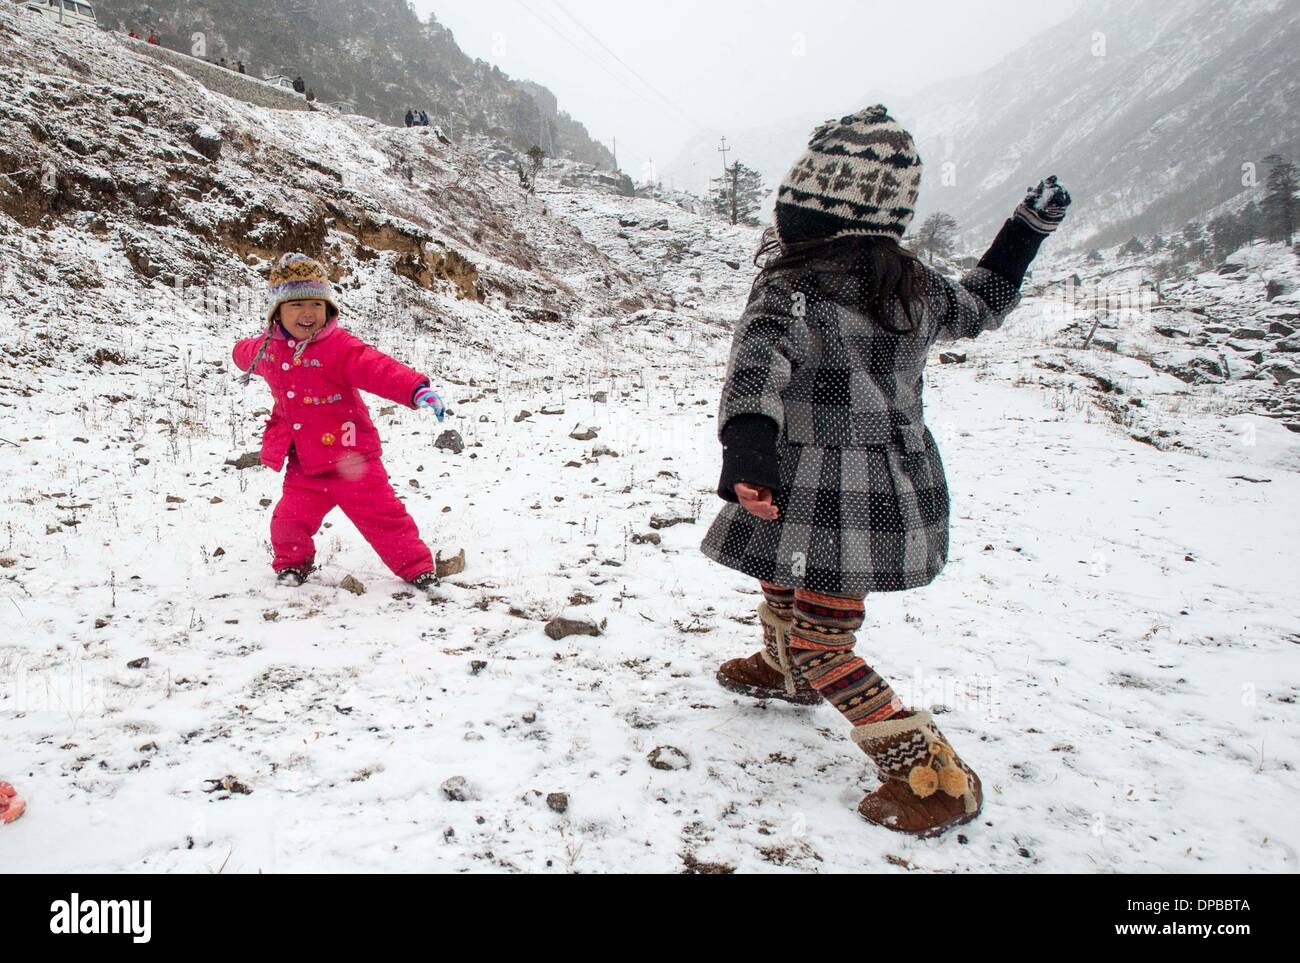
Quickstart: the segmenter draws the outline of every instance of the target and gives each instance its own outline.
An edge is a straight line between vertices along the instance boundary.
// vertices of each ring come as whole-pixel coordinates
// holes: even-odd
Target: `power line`
[[[689,112],[680,107],[656,87],[607,45],[579,19],[572,14],[557,0],[552,0],[553,4],[599,45],[611,57],[625,68],[666,104],[698,127],[704,125],[699,123]]]
[[[595,58],[589,51],[578,44],[548,20],[530,7],[522,0],[515,1],[531,15],[559,37],[572,46],[607,74],[652,106],[658,106],[641,91],[632,86],[622,77],[614,73],[603,63]]]

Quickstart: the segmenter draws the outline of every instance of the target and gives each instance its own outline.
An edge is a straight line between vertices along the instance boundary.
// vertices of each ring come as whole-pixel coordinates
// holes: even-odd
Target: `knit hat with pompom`
[[[282,303],[295,300],[321,300],[327,303],[327,317],[332,317],[340,313],[334,294],[334,289],[324,268],[319,262],[301,253],[282,254],[272,267],[269,278],[270,290],[269,304],[266,315],[269,324]]]
[[[844,235],[882,235],[901,240],[913,216],[920,182],[921,162],[912,136],[889,115],[885,106],[877,104],[837,120],[829,120],[814,131],[806,151],[779,186],[775,212],[776,232],[784,244],[826,239]]]

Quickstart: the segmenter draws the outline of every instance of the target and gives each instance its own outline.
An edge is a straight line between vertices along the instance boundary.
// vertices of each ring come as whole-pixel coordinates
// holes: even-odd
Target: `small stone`
[[[213,496],[210,500],[209,504],[219,504],[223,502],[223,499],[218,496]]]
[[[569,801],[568,793],[558,792],[547,793],[546,800],[547,806],[553,811],[560,814],[567,812]]]
[[[940,362],[944,364],[961,363],[967,361],[967,354],[961,352],[945,351],[940,353],[939,358]]]
[[[652,767],[661,770],[678,770],[690,768],[690,760],[684,751],[672,746],[667,745],[655,747],[648,755],[647,760]]]
[[[269,498],[260,498],[259,501],[259,506],[263,508],[268,507],[272,504],[272,500]]]
[[[592,453],[593,457],[600,457],[604,456],[611,457],[618,457],[620,453],[604,444],[598,444],[593,447]]]
[[[594,440],[597,436],[596,430],[590,427],[580,430],[576,430],[570,433],[569,437],[575,440],[582,441]]]
[[[279,614],[278,610],[270,610],[263,612],[263,620],[272,622],[278,620]]]
[[[447,799],[451,801],[462,802],[469,800],[469,789],[467,781],[463,776],[453,776],[444,781],[440,788]]]
[[[607,403],[608,394],[607,391],[602,390],[594,393],[591,400],[597,403]]]
[[[472,660],[470,664],[470,669],[471,675],[478,675],[483,669],[487,667],[487,662],[482,660]]]
[[[601,636],[601,628],[589,621],[568,619],[560,616],[548,622],[544,630],[546,635],[553,640],[557,641],[573,635]]]
[[[144,669],[148,668],[150,661],[149,657],[141,657],[136,659],[132,660],[127,663],[127,668],[132,669]]]
[[[96,628],[102,628],[107,627],[110,623],[109,617],[101,617],[96,619],[94,624]]]
[[[446,559],[442,558],[440,551],[435,555],[435,574],[439,579],[464,572],[465,566],[465,551],[462,547],[455,556]]]
[[[353,576],[349,574],[342,579],[339,584],[340,588],[357,595],[363,595],[366,590],[364,584]]]
[[[655,514],[651,517],[649,524],[652,529],[660,529],[674,526],[680,524],[695,524],[695,518],[680,516],[663,516]]]
[[[659,532],[650,532],[648,533],[638,533],[633,535],[631,541],[636,544],[647,544],[660,545],[662,540]]]
[[[179,496],[171,495],[167,495],[165,499],[166,503],[185,503],[185,498]]]
[[[536,713],[532,712],[522,714],[522,720],[526,723],[531,724],[535,722],[537,717]]]
[[[464,448],[464,444],[459,432],[452,429],[447,429],[442,432],[435,441],[435,448],[439,449],[450,450],[454,454],[458,454],[462,452]]]
[[[522,408],[513,418],[513,423],[518,423],[526,420],[532,417],[532,412]]]
[[[225,464],[234,467],[239,470],[257,467],[261,464],[261,460],[260,453],[256,451],[251,451],[242,454],[233,459],[226,459]]]

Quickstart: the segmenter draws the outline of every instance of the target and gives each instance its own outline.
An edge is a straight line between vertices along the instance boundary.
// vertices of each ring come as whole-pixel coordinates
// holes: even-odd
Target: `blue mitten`
[[[439,422],[443,421],[445,415],[446,407],[439,395],[431,388],[426,385],[417,389],[413,397],[413,404],[419,409],[432,410]]]
[[[1054,232],[1064,218],[1071,199],[1067,190],[1059,184],[1054,174],[1040,181],[1036,187],[1029,188],[1025,198],[1014,212],[1013,216],[1038,233],[1046,235]]]

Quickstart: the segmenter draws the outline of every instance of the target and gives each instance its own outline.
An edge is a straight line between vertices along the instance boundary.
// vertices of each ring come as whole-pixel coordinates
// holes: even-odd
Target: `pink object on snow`
[[[0,781],[0,825],[12,822],[18,818],[24,813],[26,806],[25,800],[18,796],[13,786],[7,782]]]

